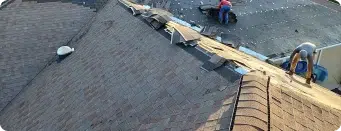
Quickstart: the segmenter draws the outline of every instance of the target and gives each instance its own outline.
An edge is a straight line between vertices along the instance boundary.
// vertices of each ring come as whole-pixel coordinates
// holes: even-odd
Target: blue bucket
[[[321,82],[325,81],[328,77],[328,73],[327,69],[323,67],[318,65],[314,65],[314,70],[313,71],[315,75],[316,73],[316,80],[317,80]]]
[[[316,63],[313,67],[313,73],[316,78],[315,79],[320,82],[321,82],[325,81],[328,77],[328,70],[325,68],[319,65],[316,65]],[[299,61],[296,67],[295,72],[296,74],[305,75],[303,74],[307,72],[307,62],[305,61]],[[289,71],[290,67],[289,61],[287,61],[285,62],[280,66],[284,69]]]
[[[299,61],[297,64],[295,71],[295,73],[305,73],[307,70],[307,62],[305,61]],[[290,66],[289,61],[287,61],[285,62],[280,66],[284,69],[287,70],[291,69],[290,68]]]

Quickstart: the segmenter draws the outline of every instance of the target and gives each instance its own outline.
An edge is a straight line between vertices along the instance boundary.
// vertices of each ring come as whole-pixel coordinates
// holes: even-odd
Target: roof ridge
[[[268,81],[263,81],[266,75],[261,75],[259,71],[252,72],[243,76],[241,81],[240,92],[249,89],[242,86],[244,82],[253,83],[247,86],[257,88],[257,86],[261,86],[260,88],[266,88],[267,93],[261,93],[267,96],[267,98],[262,97],[256,98],[250,97],[246,97],[248,100],[244,98],[238,97],[238,100],[233,121],[232,130],[288,130],[289,128],[295,130],[305,130],[309,128],[311,130],[325,130],[332,131],[338,128],[341,123],[341,111],[333,108],[332,107],[320,102],[315,99],[306,99],[310,97],[308,97],[288,88],[279,86],[271,82],[271,77],[268,77]],[[249,93],[243,94],[245,95],[252,94],[261,95],[259,91],[255,90],[248,90]],[[267,107],[262,109],[258,106],[254,106],[259,104]],[[266,123],[266,125],[260,124],[261,121]],[[262,86],[267,82],[267,87]],[[244,118],[246,117],[251,117],[257,119]],[[246,104],[242,102],[248,101],[249,102]],[[265,101],[259,99],[266,99]],[[257,84],[257,82],[261,82]],[[243,103],[243,105],[239,104]]]
[[[251,74],[247,74],[243,76],[241,81],[240,92],[243,92],[246,90],[251,91],[250,93],[243,94],[245,95],[256,94],[256,95],[261,97],[259,98],[255,98],[256,100],[249,99],[250,103],[246,104],[242,107],[240,106],[238,102],[236,107],[234,120],[234,124],[232,128],[232,130],[270,130],[269,127],[270,118],[269,115],[269,110],[268,87],[270,79],[265,80],[265,77],[261,76],[262,77],[252,77],[256,75]],[[253,104],[257,104],[255,103],[259,103],[267,108],[259,109],[253,107]],[[247,118],[243,118],[245,116],[240,114],[247,114],[249,115],[247,117],[257,118],[252,120],[252,119],[245,121],[240,121]],[[251,93],[256,90],[249,90],[251,88],[256,88],[261,90],[265,90],[267,92],[257,92]],[[244,88],[244,82],[247,82],[249,88]],[[265,125],[258,123],[260,122],[258,121],[265,122]],[[237,101],[241,100],[239,96]],[[250,109],[248,110],[244,110],[245,108]],[[257,113],[255,112],[261,112],[261,114]],[[247,112],[252,112],[254,113],[249,113]],[[262,96],[266,96],[265,98]],[[251,98],[253,97],[248,97]]]

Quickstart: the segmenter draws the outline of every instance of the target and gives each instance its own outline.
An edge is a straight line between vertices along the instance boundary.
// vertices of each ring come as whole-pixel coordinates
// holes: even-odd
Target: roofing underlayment
[[[266,56],[276,54],[284,53],[285,56],[289,54],[295,47],[304,42],[311,42],[316,44],[318,48],[324,47],[341,43],[341,37],[339,33],[341,30],[341,8],[337,5],[327,1],[328,0],[281,0],[277,1],[271,0],[231,0],[233,5],[232,10],[237,16],[238,22],[235,24],[225,25],[221,25],[216,19],[208,17],[201,13],[198,9],[200,4],[209,4],[216,5],[220,0],[134,0],[139,3],[149,5],[158,8],[163,8],[171,13],[175,16],[188,22],[193,21],[202,26],[214,26],[219,28],[221,33],[222,32],[240,37],[238,38],[230,38],[238,43],[242,43],[244,47],[247,47],[257,52]]]

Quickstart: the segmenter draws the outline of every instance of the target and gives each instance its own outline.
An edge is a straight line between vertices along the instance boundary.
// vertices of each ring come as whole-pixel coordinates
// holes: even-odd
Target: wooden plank
[[[132,7],[136,10],[141,11],[146,10],[143,5],[136,4],[128,0],[119,0],[119,2],[120,2],[129,8]]]
[[[188,27],[178,24],[174,22],[168,22],[167,25],[174,28],[179,31],[182,35],[186,37],[185,39],[192,39],[197,38],[198,46],[207,51],[211,53],[216,54],[228,60],[231,60],[239,62],[241,67],[248,68],[252,72],[263,72],[260,74],[271,78],[270,83],[284,89],[288,89],[297,93],[306,98],[321,104],[321,105],[325,105],[336,109],[341,110],[341,97],[327,89],[319,85],[312,83],[309,85],[305,83],[305,78],[300,77],[295,75],[291,76],[287,75],[284,70],[278,67],[271,65],[252,56],[246,54],[240,51],[222,44],[217,41],[201,35],[197,32]]]
[[[305,79],[301,77],[296,75],[292,76],[287,75],[284,70],[257,59],[244,53],[222,44],[216,41],[206,37],[201,37],[198,41],[198,45],[204,49],[211,52],[221,56],[227,59],[230,59],[245,64],[247,67],[257,71],[265,72],[266,75],[271,76],[271,82],[276,85],[278,85],[284,88],[287,88],[294,91],[304,95],[305,97],[309,97],[321,103],[323,103],[337,109],[341,110],[341,97],[319,85],[312,83],[309,85],[305,83]],[[215,48],[220,48],[224,50],[222,51]]]
[[[271,65],[252,56],[235,49],[222,44],[217,41],[201,35],[197,32],[188,27],[179,24],[174,22],[168,22],[167,25],[168,28],[174,28],[187,40],[196,38],[196,43],[197,41],[199,47],[206,51],[210,53],[215,54],[228,60],[236,61],[240,67],[247,68],[250,72],[245,76],[252,75],[257,78],[261,77],[266,78],[270,77],[270,84],[269,88],[279,88],[283,91],[287,90],[291,92],[290,94],[294,96],[298,96],[301,98],[309,101],[309,103],[314,103],[320,106],[326,106],[327,108],[341,110],[341,97],[325,88],[313,83],[309,85],[305,83],[305,78],[300,77],[295,75],[291,76],[287,75],[284,70],[278,67]]]
[[[131,4],[129,5],[137,10],[145,10],[144,6],[136,4]]]
[[[188,27],[180,25],[174,22],[171,21],[166,24],[176,29],[183,37],[186,41],[195,40],[200,38],[202,36],[199,33]]]

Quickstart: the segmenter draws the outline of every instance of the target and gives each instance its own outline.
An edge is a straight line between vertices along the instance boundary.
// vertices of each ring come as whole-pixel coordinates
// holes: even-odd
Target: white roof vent
[[[72,53],[74,50],[74,48],[70,48],[69,46],[63,46],[59,47],[57,51],[57,55],[66,55]]]

